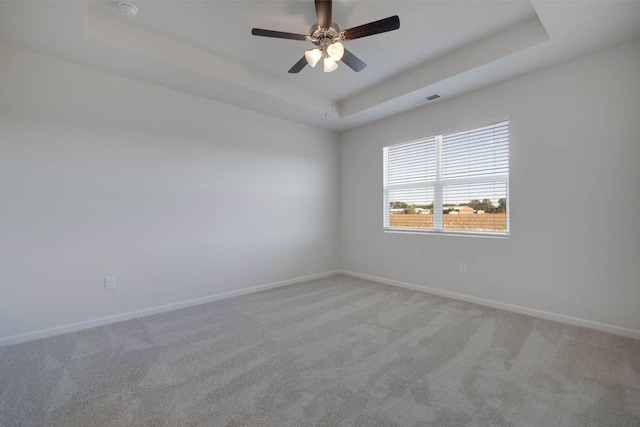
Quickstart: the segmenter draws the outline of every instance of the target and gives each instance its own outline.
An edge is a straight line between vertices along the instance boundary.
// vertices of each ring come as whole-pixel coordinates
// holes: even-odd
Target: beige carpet
[[[0,348],[0,426],[463,426],[640,426],[640,341],[633,340],[342,276],[324,279],[23,344]]]

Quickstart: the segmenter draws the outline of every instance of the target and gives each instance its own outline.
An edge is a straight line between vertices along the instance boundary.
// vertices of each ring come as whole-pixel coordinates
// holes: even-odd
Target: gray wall
[[[507,308],[517,306],[625,328],[640,337],[640,144],[640,42],[633,42],[574,61],[347,132],[341,136],[341,262],[344,270],[483,300]],[[387,233],[382,232],[382,146],[483,123],[506,115],[511,115],[510,180],[511,234],[509,239]],[[468,274],[459,273],[459,262],[468,259]]]
[[[638,225],[640,165],[640,42],[635,42],[348,132],[338,138],[332,133],[0,45],[0,296],[0,343],[37,335],[39,331],[248,288],[332,271],[336,268],[512,307],[543,311],[640,332],[640,229]],[[511,237],[506,239],[382,233],[382,146],[480,123],[511,114]],[[117,290],[102,290],[104,276],[117,276]],[[468,274],[458,273],[459,260],[468,259]]]
[[[335,134],[43,56],[0,46],[0,338],[173,303],[336,270],[338,235],[339,151]],[[117,277],[117,290],[103,291],[103,279],[107,276]]]

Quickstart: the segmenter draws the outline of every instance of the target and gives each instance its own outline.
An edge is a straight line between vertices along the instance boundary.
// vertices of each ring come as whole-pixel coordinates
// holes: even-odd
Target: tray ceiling
[[[338,131],[344,130],[428,104],[425,97],[437,92],[441,97],[436,102],[507,79],[556,64],[622,42],[640,37],[640,2],[458,1],[333,1],[333,18],[343,29],[397,14],[402,26],[396,31],[347,42],[347,47],[369,65],[359,74],[342,65],[334,73],[323,73],[320,67],[306,67],[300,74],[288,74],[287,70],[312,46],[306,42],[255,37],[250,34],[252,26],[305,34],[315,21],[313,1],[134,1],[140,10],[136,17],[126,17],[120,13],[115,2],[0,2],[0,42],[24,48],[144,81],[176,89],[292,120]]]

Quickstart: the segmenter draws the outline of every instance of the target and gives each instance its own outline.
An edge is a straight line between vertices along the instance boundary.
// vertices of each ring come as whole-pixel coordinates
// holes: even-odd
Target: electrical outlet
[[[467,266],[467,261],[465,260],[461,260],[460,263],[460,272],[463,273],[467,273],[468,269]]]
[[[116,288],[116,278],[114,277],[106,277],[104,280],[104,289],[107,290],[111,290]]]
[[[327,249],[325,252],[325,257],[329,257],[330,255],[330,251]]]

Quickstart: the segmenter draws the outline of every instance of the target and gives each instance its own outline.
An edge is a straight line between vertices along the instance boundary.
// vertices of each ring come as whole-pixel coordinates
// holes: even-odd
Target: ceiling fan
[[[305,55],[287,72],[292,73],[298,73],[308,64],[314,68],[320,59],[324,58],[324,72],[334,72],[338,67],[337,61],[341,61],[356,72],[363,70],[367,65],[343,46],[342,42],[395,30],[399,29],[400,25],[399,17],[396,15],[341,31],[337,24],[332,21],[332,0],[315,0],[317,23],[311,27],[308,35],[254,28],[252,30],[252,34],[258,36],[296,40],[312,42],[316,47],[305,52]]]

